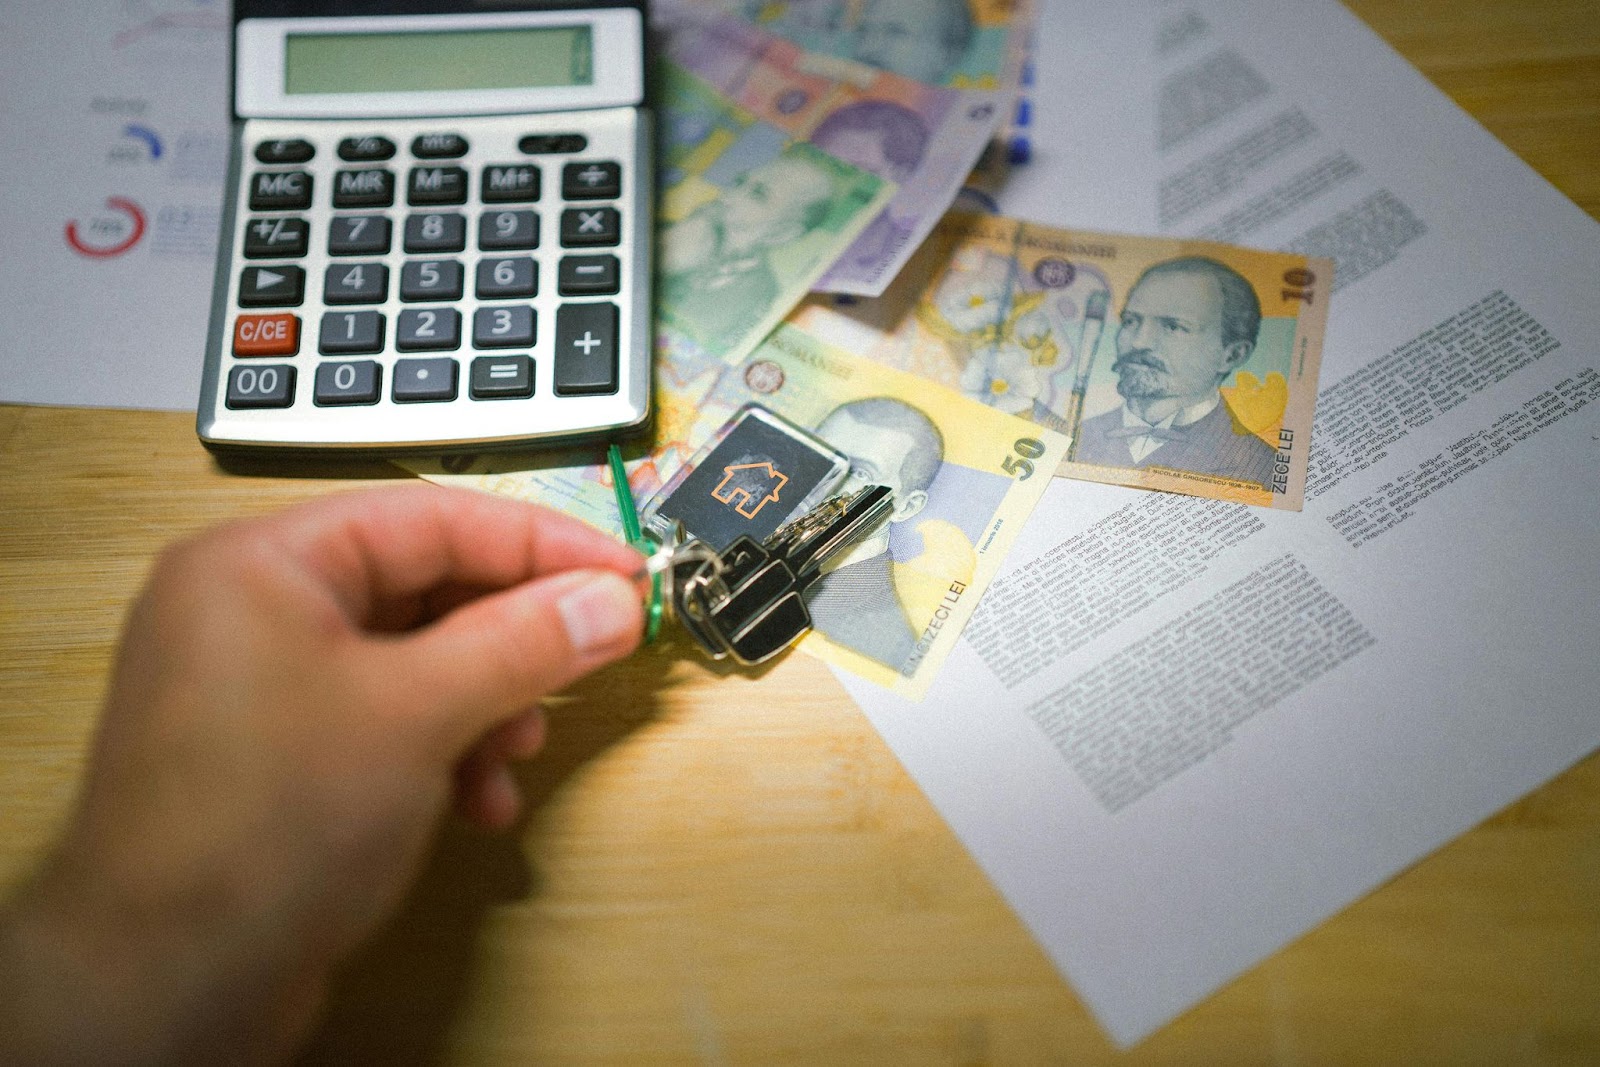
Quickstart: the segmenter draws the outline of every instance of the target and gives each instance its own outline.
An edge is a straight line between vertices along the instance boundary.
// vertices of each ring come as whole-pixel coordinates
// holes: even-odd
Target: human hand
[[[452,800],[465,817],[490,828],[514,821],[520,799],[506,762],[530,755],[543,744],[540,698],[636,648],[643,626],[638,554],[573,519],[500,497],[415,484],[330,497],[271,516],[222,526],[163,552],[127,620],[82,795],[58,852],[0,921],[0,1060],[10,1040],[19,1060],[251,1059],[285,1054],[310,1029],[334,965],[391,913],[421,864],[437,820]]]

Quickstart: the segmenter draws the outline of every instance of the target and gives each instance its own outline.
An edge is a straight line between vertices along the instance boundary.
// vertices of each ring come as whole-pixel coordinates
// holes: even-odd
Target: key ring
[[[654,642],[659,635],[664,613],[662,571],[650,567],[658,547],[643,533],[619,446],[613,442],[608,448],[607,457],[613,478],[614,490],[620,513],[625,539],[628,545],[647,556],[646,572],[651,577],[651,593],[645,605],[646,622],[644,640],[648,643]]]

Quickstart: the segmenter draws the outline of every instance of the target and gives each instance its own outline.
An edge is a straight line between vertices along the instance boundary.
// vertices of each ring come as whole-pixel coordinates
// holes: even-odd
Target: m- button
[[[291,314],[269,314],[265,315],[242,315],[237,318],[233,336],[233,355],[243,357],[294,355],[299,351],[300,318]]]

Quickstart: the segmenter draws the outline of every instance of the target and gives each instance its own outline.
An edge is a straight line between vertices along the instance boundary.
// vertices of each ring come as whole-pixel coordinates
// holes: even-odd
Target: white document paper
[[[1600,745],[1600,568],[1594,555],[1600,522],[1600,227],[1485,133],[1337,3],[1216,0],[1163,6],[1162,179],[1168,228],[1199,233],[1227,224],[1249,244],[1317,246],[1348,269],[1331,307],[1305,511],[1293,514],[1065,481],[1052,485],[925,703],[911,704],[847,676],[844,684],[1118,1044],[1130,1045],[1406,866],[1549,779]]]
[[[226,0],[22,0],[6,4],[0,16],[0,231],[5,234],[0,280],[5,306],[0,346],[0,402],[192,410],[198,399],[227,154],[227,38],[230,16]]]

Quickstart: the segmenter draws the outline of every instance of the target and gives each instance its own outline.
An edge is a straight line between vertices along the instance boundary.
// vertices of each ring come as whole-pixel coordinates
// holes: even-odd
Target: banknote
[[[817,336],[891,366],[941,382],[989,405],[1072,436],[1068,460],[1057,473],[1085,479],[1295,510],[1302,506],[1307,457],[1333,266],[1330,260],[1196,241],[1067,231],[995,216],[953,212],[940,224],[882,297],[872,300],[811,297],[789,320]]]
[[[681,2],[656,7],[670,57],[739,105],[799,140],[806,140],[830,154],[896,183],[899,191],[814,287],[819,291],[878,296],[953,202],[965,176],[984,152],[1009,105],[1006,95],[996,90],[938,88],[855,62],[811,53],[752,24],[697,4]]]
[[[858,61],[928,84],[956,87],[1014,89],[1026,52],[1026,34],[1032,22],[1032,0],[706,0],[810,51]]]
[[[711,86],[667,60],[658,65],[659,104],[663,133],[658,179],[656,313],[661,327],[676,341],[692,344],[737,364],[877,217],[896,191],[894,183],[834,157],[729,101]]]
[[[894,511],[889,521],[840,560],[806,594],[816,628],[800,646],[827,661],[916,699],[924,693],[1066,452],[1067,437],[985,406],[954,391],[839,350],[793,327],[778,327],[739,368],[706,359],[701,367],[716,378],[712,386],[659,397],[666,418],[651,441],[633,447],[628,479],[636,498],[647,502],[745,403],[757,402],[818,436],[849,457],[853,466],[841,493],[866,484],[886,484],[893,491]],[[591,450],[586,467],[559,468],[549,456],[536,461],[481,458],[454,465],[417,468],[424,476],[561,507],[620,535],[621,525],[600,452]]]

